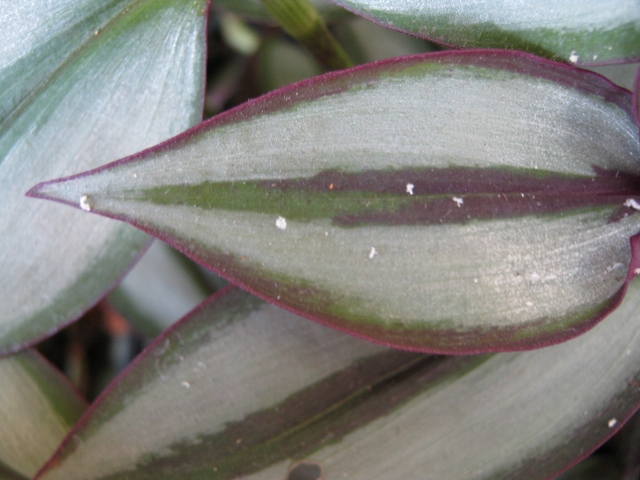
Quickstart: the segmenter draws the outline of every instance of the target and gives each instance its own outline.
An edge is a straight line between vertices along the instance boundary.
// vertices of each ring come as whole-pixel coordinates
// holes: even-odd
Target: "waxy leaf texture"
[[[180,132],[200,121],[204,88],[204,40],[207,0],[171,0],[166,2],[123,0],[27,0],[18,2],[0,0],[0,162],[0,243],[2,247],[0,254],[0,357],[30,345],[79,317],[116,283],[150,239],[132,228],[41,203],[37,205],[23,195],[37,181],[94,167],[151,146]]]
[[[421,55],[382,62],[316,78],[272,93],[217,117],[157,147],[96,170],[36,186],[29,195],[57,200],[85,210],[126,221],[161,238],[239,285],[272,302],[316,320],[387,345],[421,351],[463,353],[530,348],[565,340],[591,327],[618,304],[632,275],[630,238],[640,230],[640,146],[629,93],[595,74],[521,53],[484,50]]]

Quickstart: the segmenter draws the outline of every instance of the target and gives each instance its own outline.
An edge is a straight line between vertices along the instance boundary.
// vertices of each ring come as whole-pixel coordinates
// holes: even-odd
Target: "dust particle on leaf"
[[[92,206],[90,202],[90,197],[87,195],[82,195],[79,201],[79,205],[82,210],[87,212],[91,212]]]
[[[287,227],[287,223],[285,218],[281,216],[279,216],[276,221],[276,227],[281,230],[285,230]]]

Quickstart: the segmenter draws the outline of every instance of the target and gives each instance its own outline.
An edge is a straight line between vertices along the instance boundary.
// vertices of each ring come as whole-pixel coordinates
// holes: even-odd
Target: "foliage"
[[[209,5],[207,0],[32,1],[2,4],[0,78],[0,181],[6,197],[2,207],[3,295],[0,305],[0,479],[401,478],[637,478],[637,420],[632,416],[640,404],[639,252],[640,166],[639,116],[640,5],[620,0],[574,4],[541,0],[524,9],[496,3],[338,0],[333,4],[305,0],[219,1]],[[563,474],[620,430],[598,455]],[[143,340],[151,342],[116,379]],[[171,244],[178,252],[157,241],[143,256],[150,239],[143,231]],[[75,388],[33,346],[63,369]],[[596,69],[625,88],[577,65]],[[108,360],[92,359],[102,347]],[[142,257],[123,282],[125,271]]]

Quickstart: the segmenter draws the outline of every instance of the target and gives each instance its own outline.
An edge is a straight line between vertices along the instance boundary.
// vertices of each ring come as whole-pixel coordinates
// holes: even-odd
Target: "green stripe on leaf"
[[[342,226],[381,225],[424,225],[448,223],[464,223],[471,220],[509,218],[521,216],[566,213],[587,208],[614,208],[610,221],[615,221],[634,212],[631,196],[640,194],[640,178],[633,174],[609,171],[594,167],[595,177],[583,176],[531,169],[501,168],[454,168],[445,169],[423,168],[377,171],[366,170],[358,173],[326,171],[309,178],[227,182],[206,182],[188,185],[167,185],[130,193],[137,200],[163,205],[185,205],[199,208],[254,212],[276,216],[280,215],[287,220],[307,222],[318,219],[331,219],[334,224]]]

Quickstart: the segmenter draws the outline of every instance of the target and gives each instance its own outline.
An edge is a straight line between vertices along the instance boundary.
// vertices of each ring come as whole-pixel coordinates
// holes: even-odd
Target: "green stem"
[[[285,31],[305,46],[327,70],[334,70],[347,68],[354,65],[346,53],[328,29],[321,16],[309,0],[261,0],[268,11],[278,21]]]

